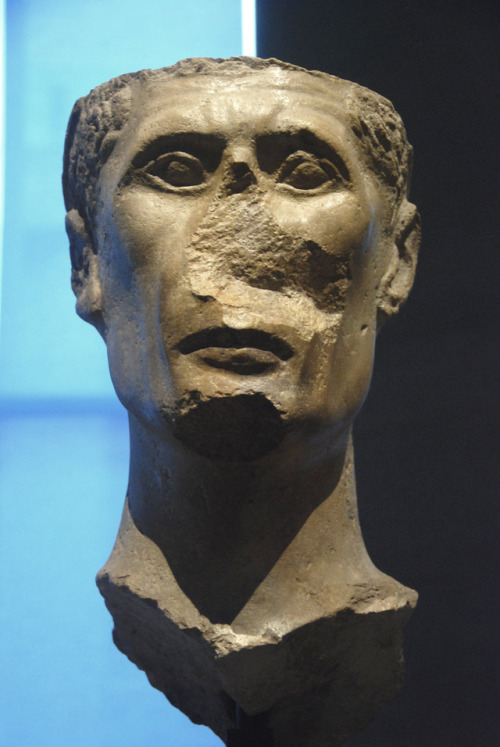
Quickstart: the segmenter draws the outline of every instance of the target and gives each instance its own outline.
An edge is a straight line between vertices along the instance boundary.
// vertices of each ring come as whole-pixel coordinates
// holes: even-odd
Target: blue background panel
[[[128,448],[125,415],[102,408],[76,412],[52,404],[50,414],[40,410],[33,414],[17,412],[2,418],[0,432],[0,486],[1,502],[0,583],[2,590],[0,610],[0,744],[6,747],[141,747],[150,743],[180,747],[215,747],[222,742],[207,728],[194,725],[148,684],[146,677],[115,648],[111,640],[112,621],[95,586],[93,578],[111,550],[119,522],[126,485]]]
[[[224,57],[241,54],[241,16],[239,0],[140,0],[12,0],[7,2],[6,133],[6,164],[0,376],[0,740],[2,747],[139,747],[150,743],[183,747],[215,747],[222,742],[205,727],[196,726],[174,708],[114,646],[111,640],[112,621],[94,584],[94,577],[109,555],[118,528],[127,482],[128,438],[126,414],[117,401],[109,379],[104,345],[96,331],[76,317],[70,283],[70,267],[61,190],[61,163],[66,123],[75,100],[114,75],[149,67],[161,67],[190,56]]]

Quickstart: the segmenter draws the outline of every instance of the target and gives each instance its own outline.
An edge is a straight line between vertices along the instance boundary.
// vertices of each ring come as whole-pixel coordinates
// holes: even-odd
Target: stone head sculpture
[[[357,518],[351,428],[369,387],[376,336],[385,319],[396,312],[411,288],[420,236],[418,212],[407,199],[411,153],[401,121],[389,101],[353,83],[279,62],[241,58],[229,60],[187,60],[169,68],[121,76],[99,87],[76,103],[68,127],[63,176],[77,313],[96,327],[106,342],[113,385],[129,414],[131,441],[130,482],[122,524],[113,553],[97,580],[115,622],[115,642],[179,708],[229,741],[236,707],[250,715],[265,714],[276,745],[336,745],[367,723],[398,689],[402,628],[416,595],[373,567],[364,547]]]

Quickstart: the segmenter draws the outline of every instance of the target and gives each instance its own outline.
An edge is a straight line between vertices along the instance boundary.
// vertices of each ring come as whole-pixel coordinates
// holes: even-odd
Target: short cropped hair
[[[274,67],[305,73],[322,79],[344,93],[344,110],[347,122],[360,145],[366,168],[373,172],[394,215],[402,201],[406,198],[409,186],[412,157],[412,149],[408,142],[402,121],[390,101],[372,91],[357,84],[317,71],[312,71],[274,59],[264,60],[253,58],[240,57],[225,59],[195,58],[183,60],[169,67],[121,75],[97,87],[76,102],[71,113],[66,136],[63,171],[63,191],[67,211],[77,209],[84,221],[89,237],[93,236],[97,187],[100,171],[111,154],[121,131],[127,122],[132,108],[132,88],[134,84],[158,79],[199,75],[233,76],[235,72],[244,75]]]

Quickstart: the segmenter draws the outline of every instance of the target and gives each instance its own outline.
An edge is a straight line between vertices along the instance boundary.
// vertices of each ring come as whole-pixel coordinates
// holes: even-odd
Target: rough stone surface
[[[401,121],[388,101],[356,84],[280,62],[241,58],[230,60],[186,60],[170,68],[120,76],[76,102],[68,129],[63,176],[77,312],[98,329],[106,343],[111,374],[117,394],[129,413],[131,444],[130,484],[122,522],[112,555],[98,576],[98,586],[115,621],[114,642],[178,708],[225,739],[235,724],[236,705],[250,716],[265,715],[277,747],[340,745],[372,719],[399,690],[402,676],[402,631],[417,595],[374,568],[366,552],[358,523],[351,428],[369,387],[376,336],[384,320],[396,312],[411,288],[420,236],[418,213],[407,197],[411,153]]]

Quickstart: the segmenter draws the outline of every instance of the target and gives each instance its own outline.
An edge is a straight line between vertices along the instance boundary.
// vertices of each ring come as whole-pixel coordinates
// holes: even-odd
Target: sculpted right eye
[[[206,172],[200,160],[194,156],[190,154],[182,152],[174,152],[161,155],[153,161],[146,165],[142,170],[145,175],[152,177],[157,186],[178,189],[183,189],[203,184],[206,180]]]

